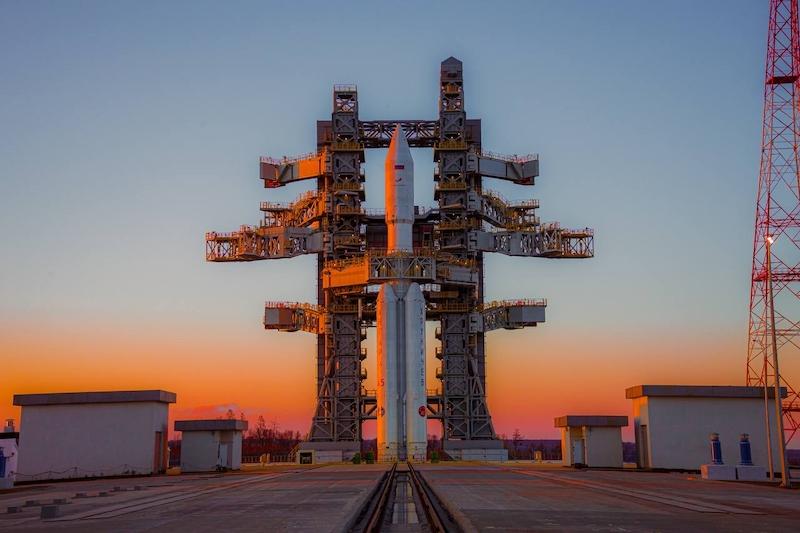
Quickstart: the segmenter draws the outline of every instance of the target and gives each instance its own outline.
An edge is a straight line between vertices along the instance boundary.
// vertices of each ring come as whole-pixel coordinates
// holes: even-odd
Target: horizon
[[[547,322],[533,329],[487,333],[487,394],[496,433],[510,435],[517,428],[532,440],[549,440],[560,434],[552,419],[567,414],[632,414],[624,389],[641,384],[745,385],[748,307],[760,141],[768,6],[746,1],[694,3],[684,0],[667,5],[559,3],[511,3],[474,21],[447,2],[399,13],[392,6],[365,4],[352,14],[364,43],[355,59],[336,47],[335,7],[237,2],[235,10],[212,3],[81,3],[9,2],[0,27],[0,66],[6,74],[0,97],[0,144],[4,170],[0,193],[0,225],[5,259],[0,266],[0,351],[5,362],[0,390],[0,417],[20,419],[13,394],[94,390],[165,389],[178,394],[169,420],[236,411],[306,434],[313,413],[316,340],[312,334],[265,331],[261,323],[264,300],[315,301],[315,257],[218,266],[204,261],[203,238],[205,231],[230,231],[259,219],[259,201],[292,201],[310,185],[304,183],[266,190],[258,178],[258,157],[305,153],[315,148],[315,121],[329,118],[332,85],[351,81],[359,87],[360,115],[365,119],[435,116],[439,62],[452,55],[464,62],[467,117],[481,119],[486,149],[541,154],[541,174],[532,188],[492,180],[488,186],[509,198],[539,198],[541,219],[596,231],[596,257],[574,262],[486,255],[486,300],[535,297],[548,298]],[[432,204],[432,149],[414,149],[416,205]],[[383,150],[370,150],[365,158],[367,208],[382,205]],[[436,387],[433,324],[427,327],[427,387]],[[368,331],[367,388],[375,389],[375,328]],[[443,32],[439,22],[445,15],[464,28],[458,36]],[[800,358],[781,360],[784,375],[800,376]],[[475,42],[491,27],[506,27],[503,33]],[[393,46],[412,27],[418,37]],[[364,424],[366,438],[374,438],[374,420]],[[632,423],[622,433],[631,442]]]

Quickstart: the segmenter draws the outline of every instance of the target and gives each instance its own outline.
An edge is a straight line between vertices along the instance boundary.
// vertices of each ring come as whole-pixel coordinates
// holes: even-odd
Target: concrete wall
[[[710,462],[709,434],[713,432],[719,433],[722,446],[722,453],[725,464],[736,465],[739,460],[739,437],[741,433],[749,433],[754,464],[767,468],[766,431],[764,419],[764,398],[650,397],[633,398],[634,429],[641,467],[698,470],[702,464]],[[769,409],[774,463],[775,468],[779,468],[777,437],[774,421],[774,400],[770,399]],[[647,425],[646,450],[644,450],[642,425]],[[642,464],[643,452],[650,458],[650,465]]]
[[[622,468],[623,464],[621,429],[620,427],[585,427],[584,432],[586,444],[586,448],[585,453],[588,467],[607,467]]]
[[[580,458],[573,457],[573,443],[577,440],[583,440],[583,464],[590,467],[604,467],[621,468],[623,464],[621,427],[584,426],[582,427],[561,427],[562,464],[568,466],[581,462]]]
[[[566,466],[571,466],[575,464],[575,459],[573,456],[573,440],[583,438],[583,433],[581,428],[561,427],[561,440],[562,460],[562,464]]]
[[[130,402],[126,403],[74,404],[27,406],[22,407],[17,481],[79,477],[120,475],[127,472],[139,474],[153,473],[156,454],[155,432],[162,431],[162,443],[166,447],[168,410],[168,404],[157,402]]]
[[[219,444],[214,431],[186,431],[182,433],[181,442],[181,472],[192,472],[213,471],[217,469],[218,452]]]
[[[242,431],[183,431],[181,445],[181,472],[194,472],[215,471],[218,465],[234,470],[240,470],[241,463]],[[223,457],[223,463],[219,462],[220,444],[226,444],[229,448],[230,463],[227,461],[227,457]]]
[[[502,462],[508,460],[508,450],[504,449],[480,448],[482,449],[468,449],[448,451],[448,454],[456,460],[471,461],[497,461]]]
[[[232,462],[229,467],[234,470],[238,470],[241,469],[242,453],[242,432],[234,431],[231,438],[233,447],[232,458]]]

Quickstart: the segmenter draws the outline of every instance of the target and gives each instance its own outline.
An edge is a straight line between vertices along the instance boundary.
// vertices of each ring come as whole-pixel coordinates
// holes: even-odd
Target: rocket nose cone
[[[389,154],[396,154],[400,152],[410,151],[406,136],[402,127],[399,123],[395,129],[391,138],[389,149]]]

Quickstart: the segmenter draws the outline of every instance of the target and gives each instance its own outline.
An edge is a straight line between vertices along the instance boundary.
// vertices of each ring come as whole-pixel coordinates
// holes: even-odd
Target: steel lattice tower
[[[798,142],[800,138],[800,127],[798,123],[798,74],[800,70],[800,41],[797,0],[771,0],[766,62],[761,159],[758,186],[751,283],[747,376],[748,385],[774,384],[775,374],[771,359],[773,333],[769,313],[768,252],[771,256],[774,312],[774,339],[782,360],[797,356],[800,348],[800,222],[800,165],[798,161]],[[783,373],[782,384],[789,392],[783,404],[784,421],[788,442],[800,427],[800,397]],[[773,245],[767,246],[767,238],[772,238]]]
[[[494,430],[487,403],[485,333],[496,330],[529,327],[545,321],[546,299],[484,302],[484,253],[495,253],[528,258],[575,259],[594,257],[594,242],[592,229],[567,229],[554,222],[543,223],[538,216],[539,200],[510,201],[484,186],[484,179],[499,179],[530,188],[539,174],[539,156],[505,156],[482,150],[481,119],[466,118],[462,62],[451,57],[440,63],[439,116],[431,119],[363,120],[359,115],[357,88],[353,85],[334,85],[332,119],[316,121],[317,151],[292,158],[260,158],[260,173],[266,189],[306,180],[317,184],[290,204],[262,202],[263,220],[256,226],[241,226],[239,231],[206,233],[206,260],[216,262],[285,259],[306,254],[317,254],[317,303],[266,302],[263,326],[272,330],[309,332],[317,335],[316,405],[307,439],[299,449],[345,460],[361,448],[363,421],[376,419],[376,393],[363,387],[366,328],[375,326],[377,285],[388,279],[407,279],[422,285],[428,321],[438,321],[436,357],[442,362],[436,374],[442,387],[428,391],[425,418],[441,421],[444,451],[457,458],[476,453],[490,455],[503,448]],[[400,125],[411,148],[432,148],[436,166],[433,178],[436,207],[415,209],[411,254],[388,254],[385,215],[381,210],[365,209],[365,150],[388,147],[396,126]]]

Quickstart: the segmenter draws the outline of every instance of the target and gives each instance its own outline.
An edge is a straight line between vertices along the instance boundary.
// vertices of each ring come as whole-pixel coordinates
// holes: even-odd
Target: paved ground
[[[442,498],[474,529],[485,531],[599,530],[604,531],[800,531],[800,489],[789,491],[766,485],[702,481],[694,475],[649,473],[629,471],[587,471],[509,463],[503,465],[455,464],[420,465],[419,469]],[[338,531],[378,480],[384,465],[339,465],[321,467],[270,467],[240,474],[167,476],[114,480],[81,481],[28,486],[22,490],[0,493],[0,530],[29,531],[146,531],[158,529],[176,531]],[[28,499],[50,504],[55,498],[66,498],[68,503],[60,505],[61,518],[42,521],[38,504],[26,507],[19,513],[5,513],[8,506],[24,505]],[[80,492],[88,494],[86,498],[75,497]]]
[[[483,531],[710,531],[800,531],[800,490],[785,490],[768,485],[705,481],[694,475],[620,471],[577,470],[508,463],[502,467],[477,465],[454,467],[427,465],[419,467],[430,484],[477,529]]]
[[[49,485],[30,486],[24,490],[0,495],[0,530],[38,531],[42,530],[79,531],[147,531],[153,530],[180,531],[336,531],[352,513],[360,499],[377,481],[385,467],[376,465],[362,465],[358,468],[345,465],[316,468],[302,467],[267,469],[254,474],[162,476],[144,478],[54,483]],[[41,503],[50,503],[56,498],[68,498],[69,503],[59,506],[63,516],[54,520],[41,520],[39,506],[25,507],[21,513],[5,513],[7,506],[24,505],[27,500],[37,499]],[[75,498],[77,492],[86,492],[89,498]],[[98,496],[98,491],[109,491],[107,496]],[[115,485],[127,490],[113,491]]]

